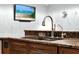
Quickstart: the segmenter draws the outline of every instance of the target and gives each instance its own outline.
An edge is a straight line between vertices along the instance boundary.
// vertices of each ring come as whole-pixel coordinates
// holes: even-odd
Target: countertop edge
[[[31,39],[26,38],[26,40],[22,38],[18,38],[10,37],[0,37],[0,40],[5,40],[5,39],[9,40],[13,39],[14,40],[19,40],[24,41],[37,43],[50,45],[54,45],[59,47],[63,47],[70,48],[79,49],[79,46],[76,46],[64,44],[55,43],[51,43],[48,41],[41,40],[43,41],[39,40]],[[28,39],[28,40],[27,41],[27,39]],[[53,41],[52,40],[52,42],[53,42]]]

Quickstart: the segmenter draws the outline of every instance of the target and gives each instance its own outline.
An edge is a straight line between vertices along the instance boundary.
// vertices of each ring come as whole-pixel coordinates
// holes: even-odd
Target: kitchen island
[[[0,39],[2,42],[2,54],[79,54],[79,39],[77,38],[65,38],[62,40],[46,41],[48,40],[40,40],[32,38],[13,38],[7,37],[5,38],[0,38]]]

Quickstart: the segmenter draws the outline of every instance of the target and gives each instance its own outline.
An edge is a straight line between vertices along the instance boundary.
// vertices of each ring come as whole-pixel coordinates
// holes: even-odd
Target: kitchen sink
[[[50,41],[61,40],[64,38],[58,37],[53,37],[55,38],[50,37],[47,39],[46,40]]]
[[[62,40],[64,38],[58,37],[54,37],[54,38],[46,36],[45,37],[39,36],[28,36],[24,37],[21,38],[28,38],[32,39],[41,40],[53,41],[58,40]]]

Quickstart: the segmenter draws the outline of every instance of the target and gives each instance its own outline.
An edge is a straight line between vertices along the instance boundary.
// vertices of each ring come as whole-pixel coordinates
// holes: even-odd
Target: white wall
[[[33,6],[36,7],[36,21],[29,23],[28,22],[29,26],[26,25],[26,29],[30,30],[28,29],[35,30],[33,29],[38,30],[51,30],[51,27],[50,20],[47,20],[50,18],[47,18],[46,22],[46,26],[42,26],[42,22],[44,18],[44,17],[48,15],[47,5],[41,4],[34,4],[36,5],[32,4],[29,6]]]
[[[19,37],[24,36],[24,30],[30,29],[28,30],[35,30],[33,29],[37,30],[41,29],[39,30],[45,29],[49,29],[49,26],[48,28],[49,24],[48,26],[44,27],[41,25],[43,19],[47,14],[46,6],[44,5],[31,5],[36,7],[36,21],[32,22],[28,23],[30,22],[22,22],[14,21],[14,15],[13,17],[14,13],[13,9],[14,11],[13,6],[14,5],[1,5],[0,3],[0,35],[1,37],[12,36]]]
[[[78,5],[76,4],[77,5],[71,4],[63,4],[65,5],[61,4],[56,4],[58,5],[55,4],[53,5],[49,5],[48,10],[49,8],[49,15],[51,15],[53,17],[55,25],[56,24],[61,24],[59,25],[63,26],[64,31],[79,31],[79,3]],[[68,15],[67,16],[66,18],[61,17],[63,16],[62,12],[65,11],[66,11]],[[59,26],[57,26],[56,30],[61,30]]]
[[[1,38],[3,35],[4,37],[9,36],[14,36],[19,37],[24,36],[24,30],[51,30],[51,19],[50,21],[47,17],[46,22],[46,26],[43,26],[41,25],[43,20],[45,16],[49,14],[50,15],[53,17],[55,25],[56,24],[60,24],[62,27],[63,25],[64,31],[79,31],[79,5],[67,5],[69,4],[65,5],[48,5],[50,6],[46,5],[32,5],[30,6],[35,6],[36,8],[36,20],[33,22],[28,23],[30,22],[22,22],[14,21],[14,15],[13,17],[14,13],[13,5],[3,5],[5,4],[1,5],[0,3],[0,34]],[[63,11],[65,11],[69,14],[68,15],[66,18],[62,18],[63,15],[62,14]],[[56,30],[61,30],[58,25]]]

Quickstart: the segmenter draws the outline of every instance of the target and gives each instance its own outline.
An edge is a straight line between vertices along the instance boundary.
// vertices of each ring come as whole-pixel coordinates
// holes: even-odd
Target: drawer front
[[[11,44],[15,45],[26,46],[26,43],[25,42],[17,41],[12,41]]]
[[[39,44],[31,44],[31,53],[44,53],[42,54],[47,53],[48,54],[49,53],[56,54],[57,52],[57,48],[58,47],[49,45]]]
[[[25,42],[17,41],[12,41],[11,44],[11,53],[19,53],[24,54],[22,53],[27,53],[29,49],[28,46],[29,45]]]
[[[27,46],[28,45],[24,42],[16,41],[12,41],[11,44],[13,48],[19,48],[17,49],[22,48],[26,48]]]
[[[57,49],[57,47],[52,45],[42,44],[34,44],[36,43],[30,45],[32,46],[30,47],[34,48],[38,48],[49,49]]]
[[[32,54],[56,54],[58,52],[55,50],[45,49],[33,48],[32,48],[30,52]]]

